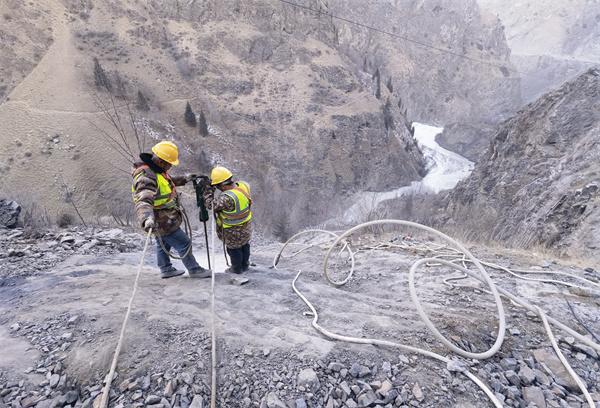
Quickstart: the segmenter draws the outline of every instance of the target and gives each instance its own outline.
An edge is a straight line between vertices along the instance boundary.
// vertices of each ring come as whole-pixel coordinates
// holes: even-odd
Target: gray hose
[[[162,239],[160,235],[155,235],[162,249],[167,255],[173,259],[180,260],[188,256],[192,250],[192,235],[193,237],[192,231],[191,224],[188,217],[184,207],[179,204],[182,216],[182,221],[184,225],[185,232],[188,237],[189,241],[189,245],[184,253],[179,256],[173,254],[166,248]]]

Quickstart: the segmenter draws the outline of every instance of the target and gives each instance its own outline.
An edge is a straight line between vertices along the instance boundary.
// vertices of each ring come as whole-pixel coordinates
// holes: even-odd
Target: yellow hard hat
[[[233,176],[232,172],[226,168],[221,166],[216,166],[218,167],[213,168],[211,172],[211,185],[217,185],[229,179]]]
[[[170,164],[174,166],[179,165],[178,154],[178,148],[173,142],[169,141],[161,141],[152,147],[152,151],[156,156]]]

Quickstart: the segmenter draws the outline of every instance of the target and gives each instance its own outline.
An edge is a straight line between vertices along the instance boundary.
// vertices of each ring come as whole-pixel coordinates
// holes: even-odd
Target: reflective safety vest
[[[220,211],[218,215],[217,224],[221,227],[225,229],[243,225],[249,222],[252,218],[251,206],[252,202],[250,195],[250,186],[245,182],[241,181],[236,183],[236,187],[223,193],[232,199],[235,204],[235,208],[231,211]]]
[[[157,210],[173,208],[177,206],[177,194],[175,186],[170,177],[167,173],[155,173],[157,180],[157,192],[154,198],[153,204],[154,210]],[[132,187],[132,192],[135,192],[135,182],[145,173],[141,172],[134,179],[134,184]],[[148,170],[149,166],[145,165],[140,167]]]

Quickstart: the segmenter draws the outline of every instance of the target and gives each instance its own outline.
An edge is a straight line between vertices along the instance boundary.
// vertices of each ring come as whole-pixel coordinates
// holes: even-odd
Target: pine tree
[[[187,102],[185,110],[184,117],[185,121],[189,126],[194,127],[197,125],[196,115],[193,111],[189,102]]]
[[[150,107],[147,99],[140,89],[139,91],[138,89],[136,107],[138,110],[148,112],[150,109]]]
[[[395,129],[395,125],[393,116],[392,111],[392,106],[390,101],[388,97],[388,99],[386,103],[383,108],[384,122],[384,123],[386,130]]]
[[[393,86],[392,77],[389,77],[387,82],[386,85],[388,89],[392,94],[394,89]]]
[[[112,85],[106,73],[96,57],[94,57],[94,72],[95,84],[97,88],[105,88],[108,92],[112,91]]]
[[[381,76],[379,68],[378,67],[376,71],[373,75],[373,80],[377,81],[376,82],[376,91],[375,95],[377,99],[381,99]]]
[[[203,111],[201,110],[199,117],[199,124],[198,122],[199,128],[199,132],[201,136],[206,137],[209,135],[209,131],[207,123],[206,118]]]
[[[127,86],[126,82],[121,76],[118,72],[115,71],[113,76],[114,82],[114,86],[115,92],[113,93],[116,97],[124,99],[127,98]]]

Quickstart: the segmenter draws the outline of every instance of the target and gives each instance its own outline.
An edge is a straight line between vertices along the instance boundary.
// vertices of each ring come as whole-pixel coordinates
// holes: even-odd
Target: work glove
[[[143,225],[143,229],[147,232],[151,229],[154,229],[155,225],[155,221],[153,217],[149,217],[144,221]]]
[[[210,187],[211,186],[211,182],[209,177],[207,176],[201,175],[203,176],[199,176],[201,184],[206,187]]]
[[[195,174],[187,174],[186,173],[185,178],[186,183],[194,180],[200,177],[199,175]]]

